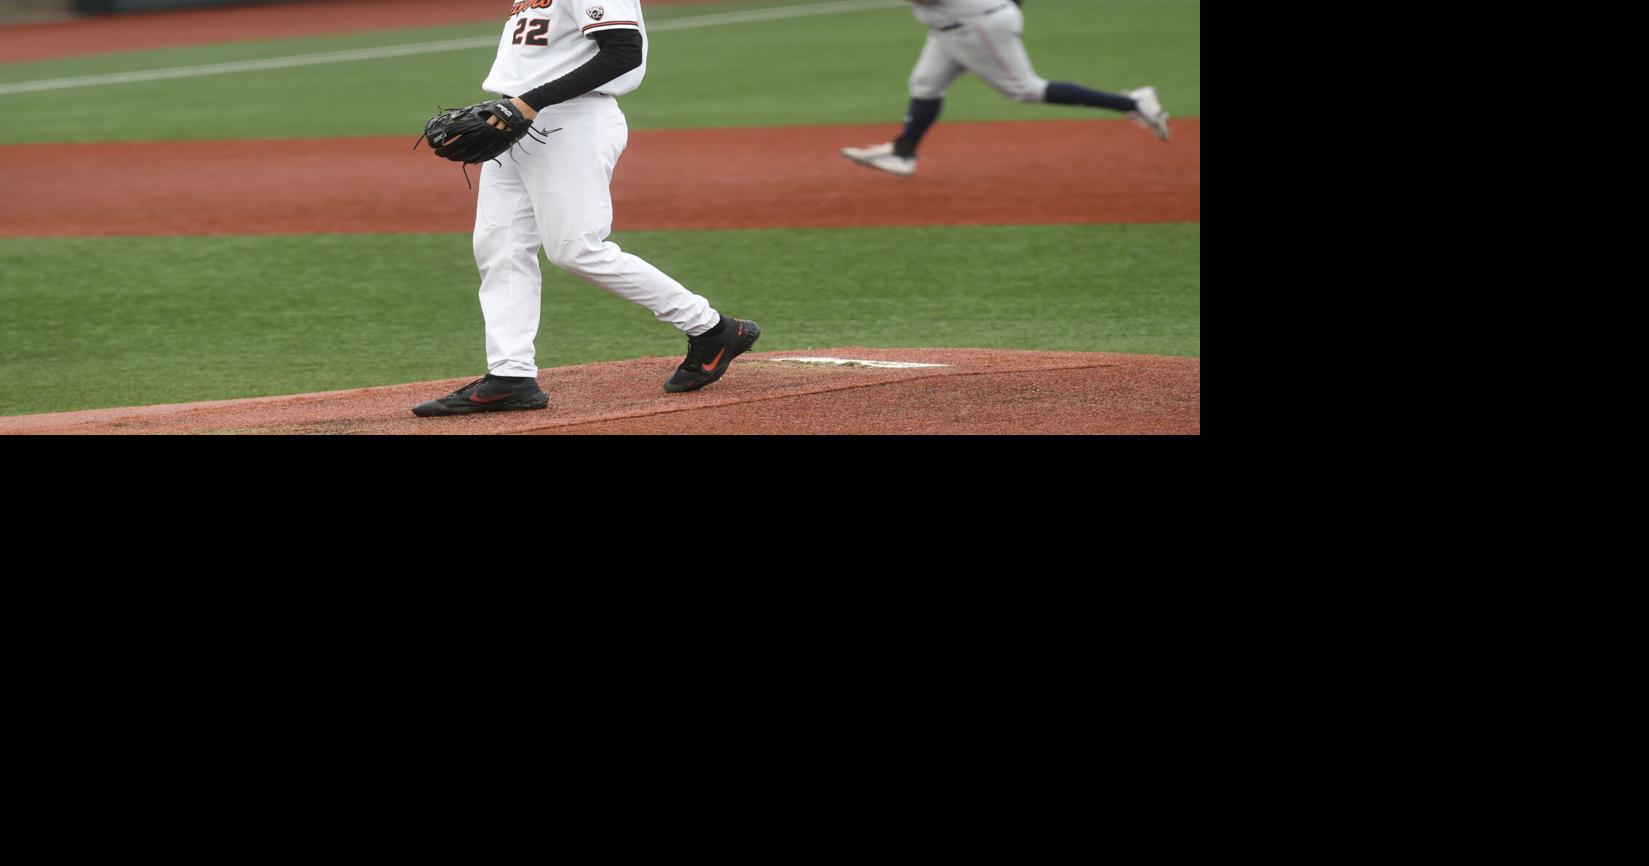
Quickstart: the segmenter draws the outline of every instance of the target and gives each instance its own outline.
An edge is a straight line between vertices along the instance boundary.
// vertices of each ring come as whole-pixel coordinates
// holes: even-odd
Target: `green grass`
[[[0,144],[85,141],[415,135],[436,105],[475,101],[495,50],[489,46],[437,54],[23,94],[0,94],[0,111],[29,121],[0,126]],[[905,107],[907,77],[926,33],[902,4],[885,8],[785,20],[653,33],[646,82],[622,101],[633,128],[897,122]],[[1154,83],[1173,116],[1200,115],[1200,0],[1033,0],[1027,11],[1026,45],[1040,75],[1111,91]],[[0,65],[0,84],[495,35],[500,26],[483,24],[304,39],[272,40]],[[1024,106],[1002,99],[970,75],[955,86],[944,110],[947,120],[1070,118],[1089,110],[1055,106]],[[748,8],[809,4],[801,0],[747,0],[731,3],[659,7],[646,13],[653,28],[668,20]]]
[[[467,235],[396,235],[0,240],[0,415],[309,392],[472,375],[484,369],[481,321]],[[762,350],[800,350],[847,345],[988,347],[1200,355],[1200,225],[858,229],[629,233],[613,238],[710,299],[718,308],[763,323]],[[547,271],[538,363],[546,367],[683,352],[685,340],[646,311],[551,269]]]
[[[305,392],[474,375],[485,365],[468,236],[441,234],[178,238],[0,239],[0,415]],[[763,323],[762,350],[804,350],[836,346],[939,346],[1200,355],[1200,225],[632,232],[614,238],[729,311]],[[0,126],[0,145],[43,142],[405,135],[410,143],[435,105],[473,101],[494,53],[487,47],[423,56],[0,96],[0,109],[17,121]],[[906,8],[897,6],[801,19],[654,32],[647,81],[623,102],[632,128],[897,122],[905,107],[907,77],[925,36]],[[1200,0],[1030,0],[1026,42],[1039,74],[1110,91],[1152,83],[1178,118],[1200,114]],[[685,341],[646,311],[550,269],[538,363],[545,367],[679,353]],[[495,24],[136,52],[0,66],[0,84],[495,35]],[[1082,109],[1014,104],[965,76],[946,101],[945,120],[1033,119],[1105,116]],[[649,24],[737,9],[807,4],[813,0],[742,0],[648,10]]]
[[[908,79],[927,31],[902,7],[769,23],[661,34],[654,40],[647,79],[639,90],[623,99],[624,110],[637,128],[898,122],[908,105]],[[1073,81],[1101,90],[1119,91],[1147,84],[1157,86],[1171,115],[1187,117],[1200,115],[1200,0],[1032,0],[1026,11],[1025,45],[1038,74],[1051,80]],[[1068,106],[1024,105],[1005,100],[973,75],[964,75],[949,93],[943,115],[953,120],[1028,120],[1099,116]]]

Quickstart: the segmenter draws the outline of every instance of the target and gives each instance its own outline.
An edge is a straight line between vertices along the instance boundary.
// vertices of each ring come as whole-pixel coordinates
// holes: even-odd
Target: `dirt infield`
[[[785,352],[748,355],[722,383],[692,395],[665,395],[659,387],[678,359],[654,358],[560,369],[540,377],[552,399],[551,410],[442,419],[415,419],[409,407],[464,383],[460,380],[250,400],[0,418],[0,434],[309,433],[398,434],[547,433],[1200,434],[1200,360],[1183,358],[951,349],[840,349],[807,352],[867,360],[902,360],[951,365],[912,369],[808,366],[777,361]],[[1176,120],[1174,141],[1164,145],[1124,120],[946,124],[924,150],[919,175],[903,180],[856,166],[837,155],[838,147],[885,138],[888,125],[634,132],[613,184],[618,230],[913,225],[1200,222],[1200,123]],[[0,147],[0,170],[8,179],[8,195],[0,199],[0,237],[401,232],[469,232],[475,200],[451,165],[409,148],[409,138],[350,141],[245,141]]]
[[[421,420],[409,407],[465,383],[460,379],[301,395],[0,418],[0,435],[299,434],[1200,434],[1200,360],[1191,358],[998,350],[847,348],[747,355],[723,381],[699,393],[667,396],[660,388],[679,358],[650,358],[546,370],[539,377],[553,403],[549,410]],[[1165,145],[1124,120],[942,123],[924,145],[919,175],[901,180],[851,164],[838,155],[840,147],[886,140],[898,125],[634,131],[613,183],[617,231],[738,228],[1200,222],[1200,121],[1175,120],[1175,140]],[[453,165],[412,149],[413,129],[405,136],[335,140],[142,142],[0,146],[0,175],[8,178],[0,206],[0,237],[140,236],[471,231],[475,201]],[[0,28],[0,63],[192,44],[442,25],[503,18],[504,0],[343,0],[299,5],[158,13]],[[786,361],[800,355],[940,365],[902,368]]]
[[[668,396],[660,388],[679,358],[652,358],[542,370],[538,378],[553,402],[548,410],[426,419],[411,416],[409,407],[463,385],[463,379],[305,395],[0,418],[0,435],[19,434],[845,434],[1200,434],[1200,363],[1199,359],[1098,353],[1044,353],[972,349],[879,349],[849,348],[750,354],[736,362],[722,381],[696,393]],[[827,365],[781,360],[801,356],[946,365],[903,369]]]
[[[635,131],[614,177],[615,230],[933,225],[1200,222],[1200,121],[1175,120],[1175,140],[1163,144],[1124,119],[943,124],[924,148],[917,176],[905,180],[867,169],[839,157],[838,148],[885,139],[893,127],[883,125]],[[0,197],[0,237],[403,232],[469,232],[473,226],[475,192],[467,188],[455,165],[411,148],[415,134],[399,138],[28,145],[0,147],[0,176],[6,177],[7,196]]]
[[[313,0],[308,3],[140,13],[0,26],[0,63],[23,62],[55,58],[205,44],[417,28],[497,20],[501,27],[510,5],[506,0]],[[703,0],[648,0],[649,7]]]

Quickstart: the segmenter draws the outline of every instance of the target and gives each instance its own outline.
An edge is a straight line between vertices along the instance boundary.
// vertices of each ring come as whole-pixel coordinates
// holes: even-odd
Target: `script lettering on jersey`
[[[529,10],[534,9],[545,9],[550,8],[553,4],[553,0],[525,0],[525,2],[517,2],[513,4],[508,17],[513,17]]]

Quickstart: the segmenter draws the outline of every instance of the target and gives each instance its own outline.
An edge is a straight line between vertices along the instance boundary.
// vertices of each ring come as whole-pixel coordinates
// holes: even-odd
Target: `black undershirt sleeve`
[[[594,58],[562,77],[519,95],[520,99],[536,111],[590,92],[641,65],[643,57],[642,36],[638,30],[618,29],[592,34],[600,50]]]

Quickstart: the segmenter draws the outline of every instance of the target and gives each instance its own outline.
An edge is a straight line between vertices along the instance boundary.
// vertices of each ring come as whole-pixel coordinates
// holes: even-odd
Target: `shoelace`
[[[447,398],[457,397],[477,387],[486,381],[486,378],[484,377],[471,382],[449,394]]]
[[[709,338],[689,336],[689,350],[681,368],[702,368],[704,359],[710,354],[709,350],[716,342],[715,338]]]

